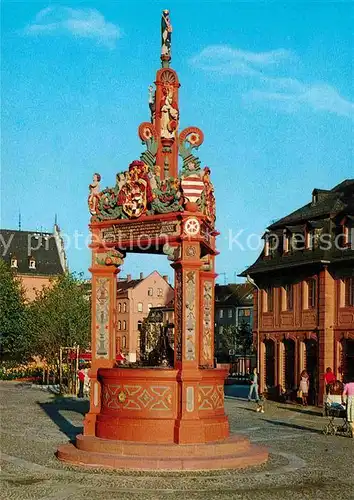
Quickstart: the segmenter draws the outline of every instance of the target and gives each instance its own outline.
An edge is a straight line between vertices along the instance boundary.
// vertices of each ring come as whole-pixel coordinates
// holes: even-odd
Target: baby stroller
[[[351,429],[349,423],[347,419],[347,413],[346,409],[343,405],[338,403],[334,403],[330,404],[326,403],[326,414],[329,418],[327,425],[323,429],[323,433],[326,435],[335,435],[339,434],[346,435],[351,435]],[[335,419],[342,419],[342,422],[338,424]]]

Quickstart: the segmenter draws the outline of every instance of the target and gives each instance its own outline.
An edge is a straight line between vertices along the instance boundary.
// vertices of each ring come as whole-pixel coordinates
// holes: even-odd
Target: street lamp
[[[245,280],[257,289],[257,373],[259,373],[260,365],[260,289],[256,283],[255,283],[254,279],[249,276],[251,275],[247,275]]]

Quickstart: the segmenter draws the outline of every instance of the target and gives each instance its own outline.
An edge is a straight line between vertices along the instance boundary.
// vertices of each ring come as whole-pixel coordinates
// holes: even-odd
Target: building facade
[[[168,305],[151,307],[148,315],[143,323],[140,338],[140,355],[147,360],[149,360],[150,353],[154,350],[158,349],[162,334],[167,334],[168,341],[170,349],[174,349],[174,301],[171,301]]]
[[[55,223],[53,233],[4,229],[0,229],[0,256],[15,272],[17,277],[21,279],[26,295],[28,301],[34,300],[36,293],[44,287],[50,285],[50,280],[54,277],[61,275],[67,271],[67,264],[63,240],[61,237],[59,227]]]
[[[161,276],[156,270],[145,278],[141,272],[138,279],[132,279],[132,275],[127,275],[126,279],[119,279],[117,285],[117,312],[118,319],[116,327],[117,335],[117,351],[123,353],[130,362],[136,362],[140,350],[139,346],[140,330],[142,322],[148,315],[152,307],[167,305],[174,297],[174,290],[168,282],[168,276]]]
[[[227,328],[231,327],[247,329],[251,334],[253,326],[253,286],[247,283],[242,284],[234,284],[222,285],[216,284],[215,289],[215,354],[218,362],[226,362],[230,361],[230,356],[235,356],[237,349],[235,334],[235,347],[225,350],[225,345],[223,341],[223,336]]]
[[[268,227],[264,240],[264,250],[256,262],[240,276],[251,276],[259,288],[254,297],[254,340],[259,336],[260,346],[260,377],[261,389],[275,395],[286,392],[293,396],[298,386],[301,371],[306,369],[310,376],[310,397],[313,403],[322,403],[324,391],[324,373],[327,367],[331,367],[339,380],[354,375],[354,180],[347,180],[329,190],[314,189],[311,202]]]

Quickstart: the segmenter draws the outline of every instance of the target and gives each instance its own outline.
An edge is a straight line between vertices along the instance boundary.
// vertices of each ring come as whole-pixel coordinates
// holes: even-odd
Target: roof
[[[171,300],[170,302],[164,305],[156,306],[154,306],[150,307],[150,311],[167,311],[174,310],[174,300]]]
[[[221,305],[225,306],[226,305],[245,306],[253,304],[253,297],[249,297],[253,290],[253,285],[249,283],[242,283],[236,284],[230,283],[232,284],[223,285],[215,284],[215,302],[216,306]]]
[[[272,230],[283,227],[289,224],[298,224],[302,222],[342,212],[348,210],[354,210],[354,179],[347,179],[330,190],[316,189],[313,190],[313,194],[318,196],[318,201],[314,203],[313,201],[307,204],[275,222],[268,227],[269,230]]]
[[[54,233],[49,233],[30,231],[23,231],[8,229],[0,229],[0,257],[11,266],[11,258],[17,258],[17,273],[36,276],[54,276],[65,273],[61,261],[57,241]],[[29,269],[29,257],[35,258],[35,269]]]
[[[354,179],[347,179],[329,190],[313,189],[313,195],[316,199],[269,226],[268,230],[279,237],[281,242],[284,228],[293,233],[303,233],[306,226],[314,229],[323,228],[324,234],[333,235],[335,227],[345,214],[351,219],[354,214]],[[263,251],[256,262],[239,275],[243,277],[250,275],[294,268],[305,265],[315,265],[345,263],[354,260],[354,249],[346,248],[338,248],[333,245],[324,245],[323,248],[317,248],[312,250],[300,249],[285,255],[281,252],[278,252],[270,258],[265,258]]]
[[[117,285],[117,291],[119,292],[123,292],[129,289],[134,288],[145,279],[133,279],[128,281],[126,280],[118,280]]]
[[[155,271],[157,270],[153,271],[147,276],[143,278],[135,279],[130,279],[128,280],[127,278],[123,279],[118,279],[117,284],[117,292],[122,294],[128,290],[131,289],[136,288],[139,284],[148,279],[151,275],[156,274],[164,281],[169,285],[169,287],[173,289],[173,287],[168,282],[164,280],[163,276],[157,271]]]

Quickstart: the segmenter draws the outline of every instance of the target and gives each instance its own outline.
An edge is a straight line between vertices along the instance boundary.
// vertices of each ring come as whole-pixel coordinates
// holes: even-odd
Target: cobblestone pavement
[[[89,403],[72,398],[59,398],[24,384],[3,381],[0,385],[1,397],[1,412],[2,486],[0,496],[7,500],[66,500],[89,500],[138,499],[149,500],[238,499],[327,500],[332,498],[338,500],[354,500],[354,439],[338,436],[325,437],[321,431],[327,421],[316,408],[303,408],[267,402],[266,412],[262,414],[256,413],[254,404],[241,399],[226,399],[226,410],[229,416],[232,431],[249,436],[252,441],[267,446],[271,454],[269,462],[260,467],[236,471],[197,472],[183,473],[162,473],[91,470],[68,466],[56,460],[54,454],[58,445],[72,439],[81,429],[83,415],[87,410]]]

